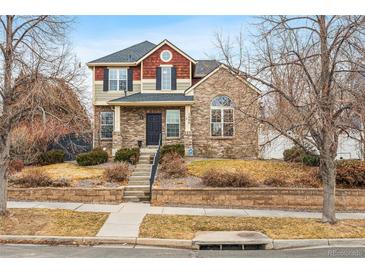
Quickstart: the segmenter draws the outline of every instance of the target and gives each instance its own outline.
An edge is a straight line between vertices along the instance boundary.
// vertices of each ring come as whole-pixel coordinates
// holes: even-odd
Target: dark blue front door
[[[161,113],[150,113],[146,115],[146,144],[149,145],[158,145],[159,137],[162,132],[162,117]]]

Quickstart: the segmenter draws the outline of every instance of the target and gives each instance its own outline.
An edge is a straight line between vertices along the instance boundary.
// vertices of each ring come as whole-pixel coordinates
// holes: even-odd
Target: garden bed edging
[[[55,187],[39,187],[35,188],[8,188],[8,200],[15,201],[43,201],[66,202],[94,203],[105,204],[118,204],[122,202],[123,198],[124,187],[114,188],[93,188]]]
[[[223,208],[249,208],[272,209],[309,210],[318,210],[322,209],[323,195],[323,189],[311,188],[217,188],[183,188],[177,189],[153,188],[151,204],[155,206],[191,206]],[[361,189],[336,189],[336,209],[342,211],[361,211],[365,210],[365,190]]]

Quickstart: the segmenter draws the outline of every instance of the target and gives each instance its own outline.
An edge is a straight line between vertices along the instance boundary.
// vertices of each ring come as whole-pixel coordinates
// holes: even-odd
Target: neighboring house
[[[291,140],[284,136],[278,133],[273,130],[260,130],[259,135],[260,155],[259,157],[263,159],[283,159],[283,154],[284,150],[291,148],[294,144]],[[361,143],[362,138],[360,133],[354,133],[349,136],[342,134],[339,136],[337,154],[337,159],[364,159],[363,146],[362,141]]]
[[[258,157],[258,124],[255,120],[245,117],[239,109],[246,105],[251,105],[253,115],[257,115],[259,110],[258,104],[252,104],[259,92],[242,77],[237,75],[228,67],[214,60],[196,60],[165,39],[157,45],[146,41],[87,63],[93,74],[94,135],[93,143],[94,147],[103,147],[113,154],[121,147],[136,147],[139,141],[144,146],[150,146],[157,145],[161,136],[163,144],[181,143],[185,145],[186,155],[202,157],[220,157],[233,158]]]

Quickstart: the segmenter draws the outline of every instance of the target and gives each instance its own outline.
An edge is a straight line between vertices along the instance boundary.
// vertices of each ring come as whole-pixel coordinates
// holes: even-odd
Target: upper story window
[[[171,90],[171,67],[161,67],[161,90]]]
[[[172,53],[168,50],[163,50],[160,55],[161,60],[165,62],[169,62],[172,58]]]
[[[101,112],[100,123],[100,133],[101,139],[112,139],[113,129],[113,112]]]
[[[116,91],[127,90],[127,68],[113,68],[109,69],[109,90]]]
[[[231,99],[227,96],[217,96],[212,100],[211,105],[211,136],[216,137],[232,137],[234,132],[234,123],[233,119],[234,105]]]

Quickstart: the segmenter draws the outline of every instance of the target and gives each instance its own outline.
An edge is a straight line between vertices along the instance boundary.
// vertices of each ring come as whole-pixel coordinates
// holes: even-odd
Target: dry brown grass
[[[108,217],[108,213],[82,212],[68,210],[47,209],[10,209],[6,216],[0,216],[0,235],[27,235],[50,236],[95,236]]]
[[[314,185],[321,184],[315,174],[316,168],[310,167],[295,163],[288,163],[283,161],[263,160],[197,160],[189,163],[188,166],[189,173],[195,176],[202,177],[205,172],[212,169],[231,171],[239,171],[244,173],[257,182],[262,183],[265,181],[273,178],[284,181],[290,184],[294,184],[300,182],[307,181]]]
[[[74,163],[58,163],[60,164],[55,164],[43,166],[35,167],[30,167],[23,169],[21,173],[16,176],[21,176],[25,174],[31,170],[39,170],[43,172],[47,175],[53,180],[67,179],[72,182],[76,182],[81,180],[92,179],[97,179],[102,178],[105,168],[99,167],[94,167],[80,166]]]
[[[289,218],[249,217],[220,217],[198,216],[170,215],[147,215],[144,219],[139,232],[139,237],[165,238],[174,239],[193,239],[197,231],[239,231],[243,230],[252,231],[259,231],[274,239],[309,239],[332,238],[361,238],[365,237],[365,220],[340,220],[337,224],[333,225],[321,223],[319,219]]]

